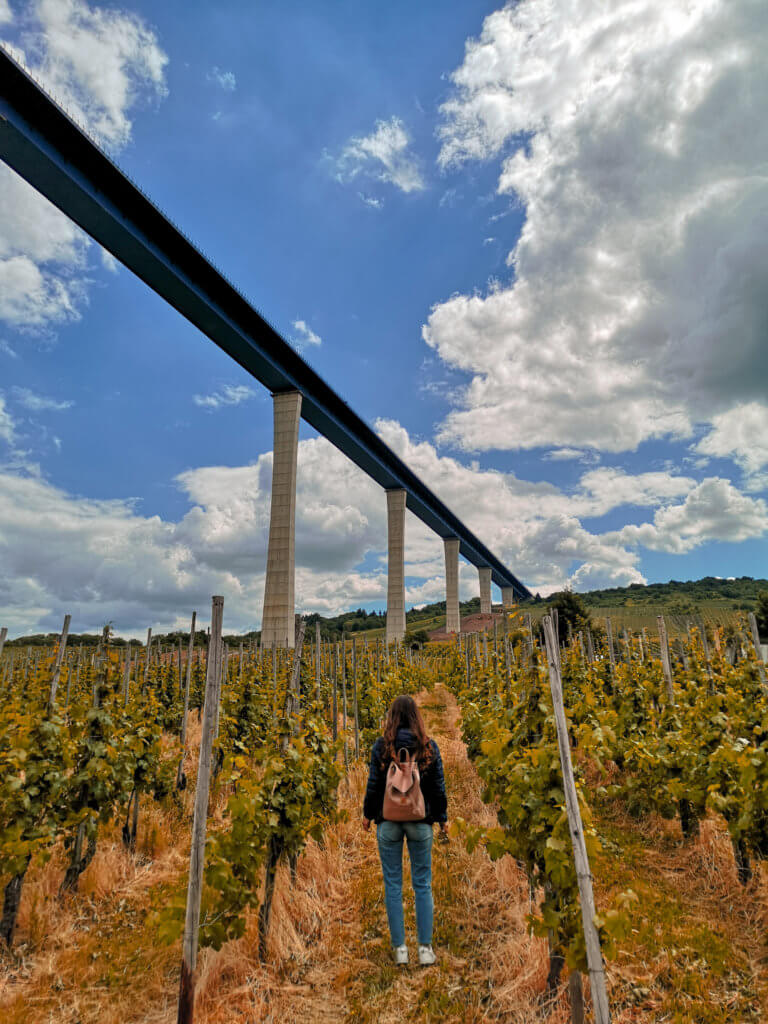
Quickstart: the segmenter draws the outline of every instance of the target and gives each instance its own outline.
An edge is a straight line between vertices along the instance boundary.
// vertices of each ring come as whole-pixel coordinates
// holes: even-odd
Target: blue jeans
[[[405,943],[405,933],[402,894],[402,883],[403,839],[406,837],[411,865],[411,877],[414,893],[418,941],[419,945],[431,945],[433,922],[433,901],[431,880],[431,857],[433,837],[432,825],[421,822],[397,822],[383,821],[377,825],[377,839],[385,887],[385,900],[392,945],[397,948]]]

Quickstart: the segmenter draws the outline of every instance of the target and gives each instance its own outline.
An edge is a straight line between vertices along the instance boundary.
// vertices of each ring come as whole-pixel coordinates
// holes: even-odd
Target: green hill
[[[656,615],[664,614],[672,633],[685,630],[689,621],[700,616],[706,623],[729,624],[749,611],[756,611],[760,592],[768,592],[768,579],[743,576],[731,579],[708,577],[695,581],[678,581],[596,590],[579,594],[595,621],[610,617],[615,628],[633,631],[656,626]],[[353,635],[375,638],[384,634],[386,613],[359,608],[330,618],[314,614],[307,616],[307,635],[314,638],[315,624],[319,620],[323,642]],[[445,600],[407,611],[407,627],[410,632],[439,630],[445,623]],[[36,634],[9,641],[5,647],[49,645],[57,640],[58,634]],[[548,600],[537,596],[520,607],[537,621],[547,611]],[[101,638],[98,634],[70,635],[70,645],[96,645]],[[462,616],[479,613],[480,601],[478,596],[460,605]],[[180,637],[186,643],[189,634],[177,632],[156,637],[161,643],[176,643]],[[258,637],[257,630],[246,634],[224,637],[230,644]],[[201,630],[197,639],[203,643],[206,635]],[[125,641],[115,640],[118,646]]]

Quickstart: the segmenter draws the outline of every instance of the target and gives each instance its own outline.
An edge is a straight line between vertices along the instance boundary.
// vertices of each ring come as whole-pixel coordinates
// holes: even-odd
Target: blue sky
[[[635,5],[632,32],[621,2],[607,16],[598,3],[551,18],[544,0],[498,3],[87,4],[82,0],[0,1],[0,39],[56,94],[130,175],[342,395],[530,586],[543,591],[717,575],[766,575],[768,433],[765,259],[768,135],[751,97],[765,94],[767,17],[746,3]],[[175,625],[216,592],[225,593],[230,628],[249,629],[260,621],[271,459],[271,404],[266,391],[3,167],[0,191],[0,607],[13,632],[54,627],[67,610],[82,630],[112,619],[119,631]],[[382,608],[385,591],[384,496],[303,426],[298,502],[297,593],[301,608],[331,612],[362,604]],[[414,519],[408,519],[408,599],[415,604],[442,597],[441,547]],[[462,596],[477,592],[476,572],[463,567]]]

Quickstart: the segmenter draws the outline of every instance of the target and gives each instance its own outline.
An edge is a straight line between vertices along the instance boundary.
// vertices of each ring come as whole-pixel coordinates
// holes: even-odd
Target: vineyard
[[[764,858],[768,853],[768,693],[754,634],[745,620],[727,631],[696,621],[670,642],[662,619],[657,633],[596,628],[575,633],[549,618],[549,647],[536,622],[514,611],[491,631],[413,650],[366,640],[327,644],[297,628],[297,653],[246,643],[226,649],[215,605],[209,641],[200,645],[193,621],[187,643],[116,646],[108,628],[94,651],[66,645],[67,622],[59,645],[46,649],[7,648],[0,658],[0,882],[4,888],[0,961],[0,1009],[7,1024],[174,1021],[179,997],[197,1021],[566,1021],[592,1018],[595,978],[582,911],[584,877],[575,867],[572,822],[556,710],[560,686],[567,720],[566,740],[596,911],[591,923],[600,945],[612,1021],[759,1022],[768,1010],[765,934],[768,906]],[[398,971],[391,962],[375,840],[359,827],[367,758],[391,699],[403,692],[415,694],[445,758],[452,840],[435,848],[436,967]]]

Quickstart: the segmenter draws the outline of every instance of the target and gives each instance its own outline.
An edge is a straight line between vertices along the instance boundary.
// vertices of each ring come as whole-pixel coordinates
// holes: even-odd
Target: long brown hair
[[[418,762],[425,765],[431,761],[433,755],[431,745],[421,713],[413,698],[407,695],[401,695],[393,701],[388,711],[383,732],[384,747],[383,758],[383,763],[397,759],[399,753],[395,748],[397,732],[399,728],[409,729],[416,739],[416,758]]]

